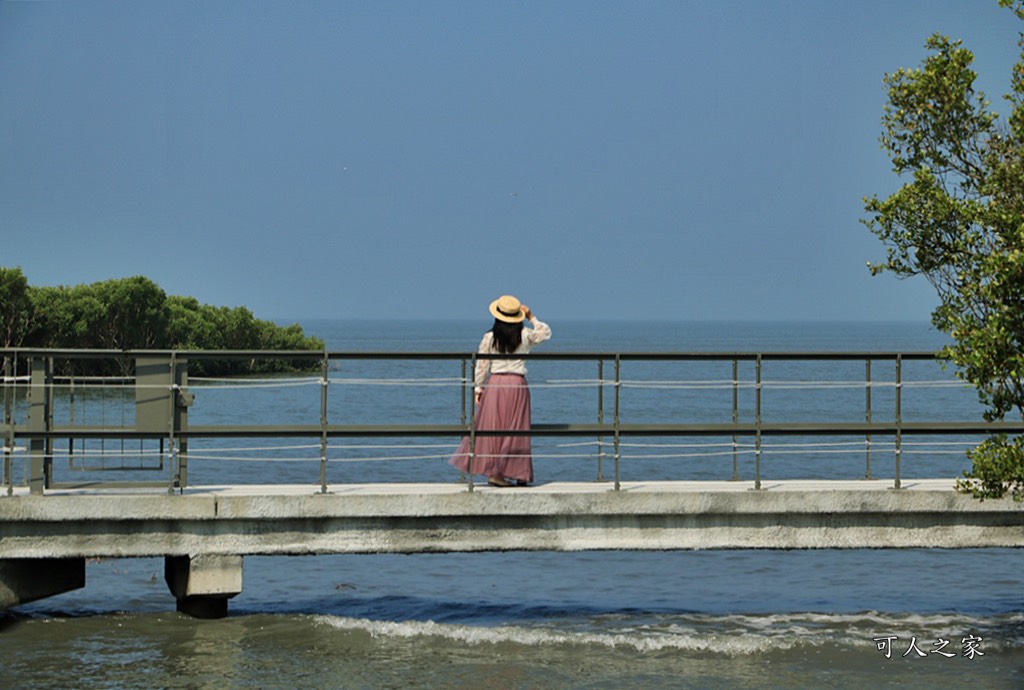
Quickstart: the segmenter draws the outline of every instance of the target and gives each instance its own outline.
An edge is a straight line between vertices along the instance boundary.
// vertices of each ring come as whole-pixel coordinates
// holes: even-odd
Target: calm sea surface
[[[291,688],[295,687],[644,688],[956,687],[1013,688],[1024,686],[1024,553],[1008,549],[523,553],[286,557],[246,557],[243,589],[223,621],[200,621],[178,615],[163,579],[162,559],[102,560],[88,563],[86,588],[0,614],[0,676],[4,687],[19,688]],[[935,351],[944,340],[926,324],[554,323],[549,352]],[[460,421],[459,361],[343,361],[330,371],[329,420],[338,423],[451,423]],[[732,363],[623,362],[620,412],[624,422],[732,421]],[[764,362],[762,413],[767,421],[864,421],[866,410],[864,361],[803,363]],[[194,381],[193,424],[318,423],[321,387],[302,376],[268,380]],[[263,439],[191,446],[189,479],[192,484],[288,482],[319,487],[318,445]],[[329,447],[328,482],[456,482],[459,474],[446,463],[457,439],[341,440]],[[621,479],[753,479],[753,454],[742,438],[734,461],[731,439],[659,439],[632,439],[622,449]],[[324,337],[332,350],[471,352],[487,322],[308,322],[306,332]],[[599,409],[599,376],[613,377],[610,363],[601,372],[594,361],[537,361],[529,363],[535,422],[592,422],[611,413],[612,387],[604,386],[605,410]],[[864,438],[766,439],[762,478],[812,477],[857,479],[868,473]],[[975,396],[933,362],[904,364],[903,417],[910,420],[979,419]],[[607,447],[575,439],[535,438],[537,481],[608,479],[613,471]],[[967,467],[962,452],[971,439],[906,439],[902,477],[953,477]],[[120,467],[153,465],[148,447],[129,460],[132,448],[81,446],[60,471],[115,478]],[[75,420],[90,424],[130,418],[133,404],[116,390],[77,390]],[[872,416],[887,421],[894,415],[894,366],[878,361],[872,367]],[[740,361],[737,414],[748,422],[754,415],[753,363]],[[872,481],[891,481],[894,469],[891,439],[873,439]],[[57,417],[70,417],[69,395],[58,395]]]

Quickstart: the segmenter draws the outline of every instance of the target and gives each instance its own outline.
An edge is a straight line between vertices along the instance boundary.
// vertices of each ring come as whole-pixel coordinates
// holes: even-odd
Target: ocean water
[[[178,615],[162,578],[162,559],[90,560],[86,588],[0,614],[0,668],[5,687],[476,688],[689,688],[910,687],[965,686],[1008,688],[1024,686],[1024,564],[1019,550],[832,550],[434,554],[245,558],[243,589],[223,621],[200,621]],[[808,323],[555,323],[550,352],[611,352],[934,351],[944,340],[926,324]],[[340,361],[330,372],[328,416],[333,423],[454,423],[461,416],[460,361]],[[732,363],[623,363],[620,413],[624,422],[732,420]],[[762,414],[767,421],[863,421],[865,414],[864,362],[764,362]],[[320,412],[320,386],[301,377],[279,377],[273,380],[193,381],[192,423],[317,423]],[[294,440],[192,443],[189,480],[194,483],[319,483],[319,448]],[[329,451],[328,481],[455,482],[460,477],[446,462],[458,439],[421,439],[332,441]],[[631,439],[622,447],[622,479],[753,479],[753,454],[741,438],[735,466],[731,438]],[[471,352],[487,322],[305,322],[305,330],[325,338],[331,350]],[[595,361],[541,360],[529,363],[535,423],[609,420],[614,389],[600,381]],[[867,470],[864,439],[765,439],[763,478],[863,478]],[[933,362],[906,362],[901,415],[912,420],[978,419],[981,413],[973,395]],[[608,447],[590,439],[534,438],[537,481],[608,479],[613,470]],[[61,477],[141,476],[131,465],[159,467],[159,457],[109,442],[101,448],[83,445],[59,466]],[[962,452],[972,438],[906,438],[902,477],[956,476],[968,466]],[[131,419],[131,402],[118,391],[78,389],[74,414],[80,422]],[[878,362],[872,368],[872,415],[881,421],[894,415],[894,365]],[[894,468],[890,439],[872,439],[871,481],[891,481]],[[754,413],[753,364],[741,361],[738,415],[748,422]],[[58,395],[57,417],[71,415],[68,395]]]

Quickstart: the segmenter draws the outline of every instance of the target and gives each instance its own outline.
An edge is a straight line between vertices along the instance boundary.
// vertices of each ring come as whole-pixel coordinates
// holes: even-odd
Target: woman
[[[476,430],[529,430],[531,426],[529,389],[525,378],[526,366],[522,359],[481,359],[477,360],[474,376],[475,398],[477,406],[475,425]],[[476,474],[488,476],[488,484],[501,487],[529,485],[534,480],[530,436],[476,436],[472,454],[468,437],[464,438],[450,463],[464,472]],[[526,354],[535,346],[551,337],[549,326],[537,319],[529,308],[513,296],[505,295],[491,303],[490,310],[495,319],[492,329],[485,333],[478,351],[485,354]],[[528,318],[533,329],[524,327],[523,323]]]

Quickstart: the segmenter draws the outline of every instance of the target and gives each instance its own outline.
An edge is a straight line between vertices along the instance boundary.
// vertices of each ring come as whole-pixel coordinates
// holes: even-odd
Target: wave
[[[775,647],[767,640],[752,638],[741,639],[711,635],[649,634],[575,632],[515,626],[484,627],[413,621],[397,622],[329,617],[318,617],[321,623],[337,629],[367,633],[374,638],[408,638],[431,637],[471,645],[498,644],[509,643],[530,647],[557,645],[606,647],[610,649],[627,648],[642,652],[651,652],[669,649],[720,653],[735,655],[759,653]]]
[[[651,653],[668,650],[733,657],[819,648],[873,651],[877,648],[875,639],[894,636],[907,641],[913,636],[919,641],[945,639],[957,647],[967,635],[981,637],[987,650],[1024,649],[1024,613],[987,618],[954,614],[897,614],[867,611],[854,614],[803,613],[760,615],[687,615],[657,616],[642,622],[625,615],[604,616],[584,621],[522,625],[478,626],[430,621],[391,621],[323,615],[312,616],[316,624],[347,632],[362,633],[379,640],[429,638],[469,645],[498,645],[509,644],[528,647],[583,646]]]

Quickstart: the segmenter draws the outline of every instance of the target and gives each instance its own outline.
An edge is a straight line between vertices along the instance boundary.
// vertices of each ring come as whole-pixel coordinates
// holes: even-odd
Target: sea
[[[842,688],[1024,688],[1024,553],[1015,549],[935,549],[628,551],[524,552],[501,550],[502,535],[496,532],[494,552],[465,554],[277,556],[244,558],[244,591],[230,601],[228,618],[202,621],[179,614],[163,580],[163,559],[89,559],[85,588],[0,613],[0,683],[6,688]],[[612,420],[617,390],[622,423],[719,422],[751,421],[758,411],[755,363],[725,359],[708,361],[622,360],[616,388],[614,359],[540,359],[528,362],[534,424]],[[537,353],[936,352],[947,340],[926,323],[770,322],[552,322],[553,337]],[[903,420],[944,421],[982,418],[976,395],[940,363],[904,361],[899,389],[893,361],[872,362],[869,388],[865,361],[763,361],[760,413],[765,421],[856,421],[893,419],[898,391]],[[536,481],[621,481],[666,479],[733,480],[751,485],[757,468],[751,438],[623,438],[617,468],[611,439],[534,437]],[[464,416],[461,360],[345,359],[330,364],[327,413],[331,424],[458,423]],[[313,376],[292,375],[194,380],[191,424],[319,423],[322,385]],[[311,492],[320,491],[319,444],[293,440],[195,441],[189,446],[189,483],[308,484]],[[801,438],[764,438],[760,466],[761,479],[816,478],[891,483],[896,470],[891,440],[839,437]],[[459,439],[367,439],[332,440],[328,450],[327,487],[352,482],[464,482],[447,460]],[[305,331],[324,338],[330,350],[348,353],[473,353],[487,321],[303,321]],[[74,448],[57,463],[61,476],[167,477],[167,464],[150,450],[109,441]],[[96,383],[57,392],[57,416],[91,424],[131,422],[133,393]],[[978,439],[938,437],[904,438],[901,478],[958,476],[969,467],[964,451]]]

